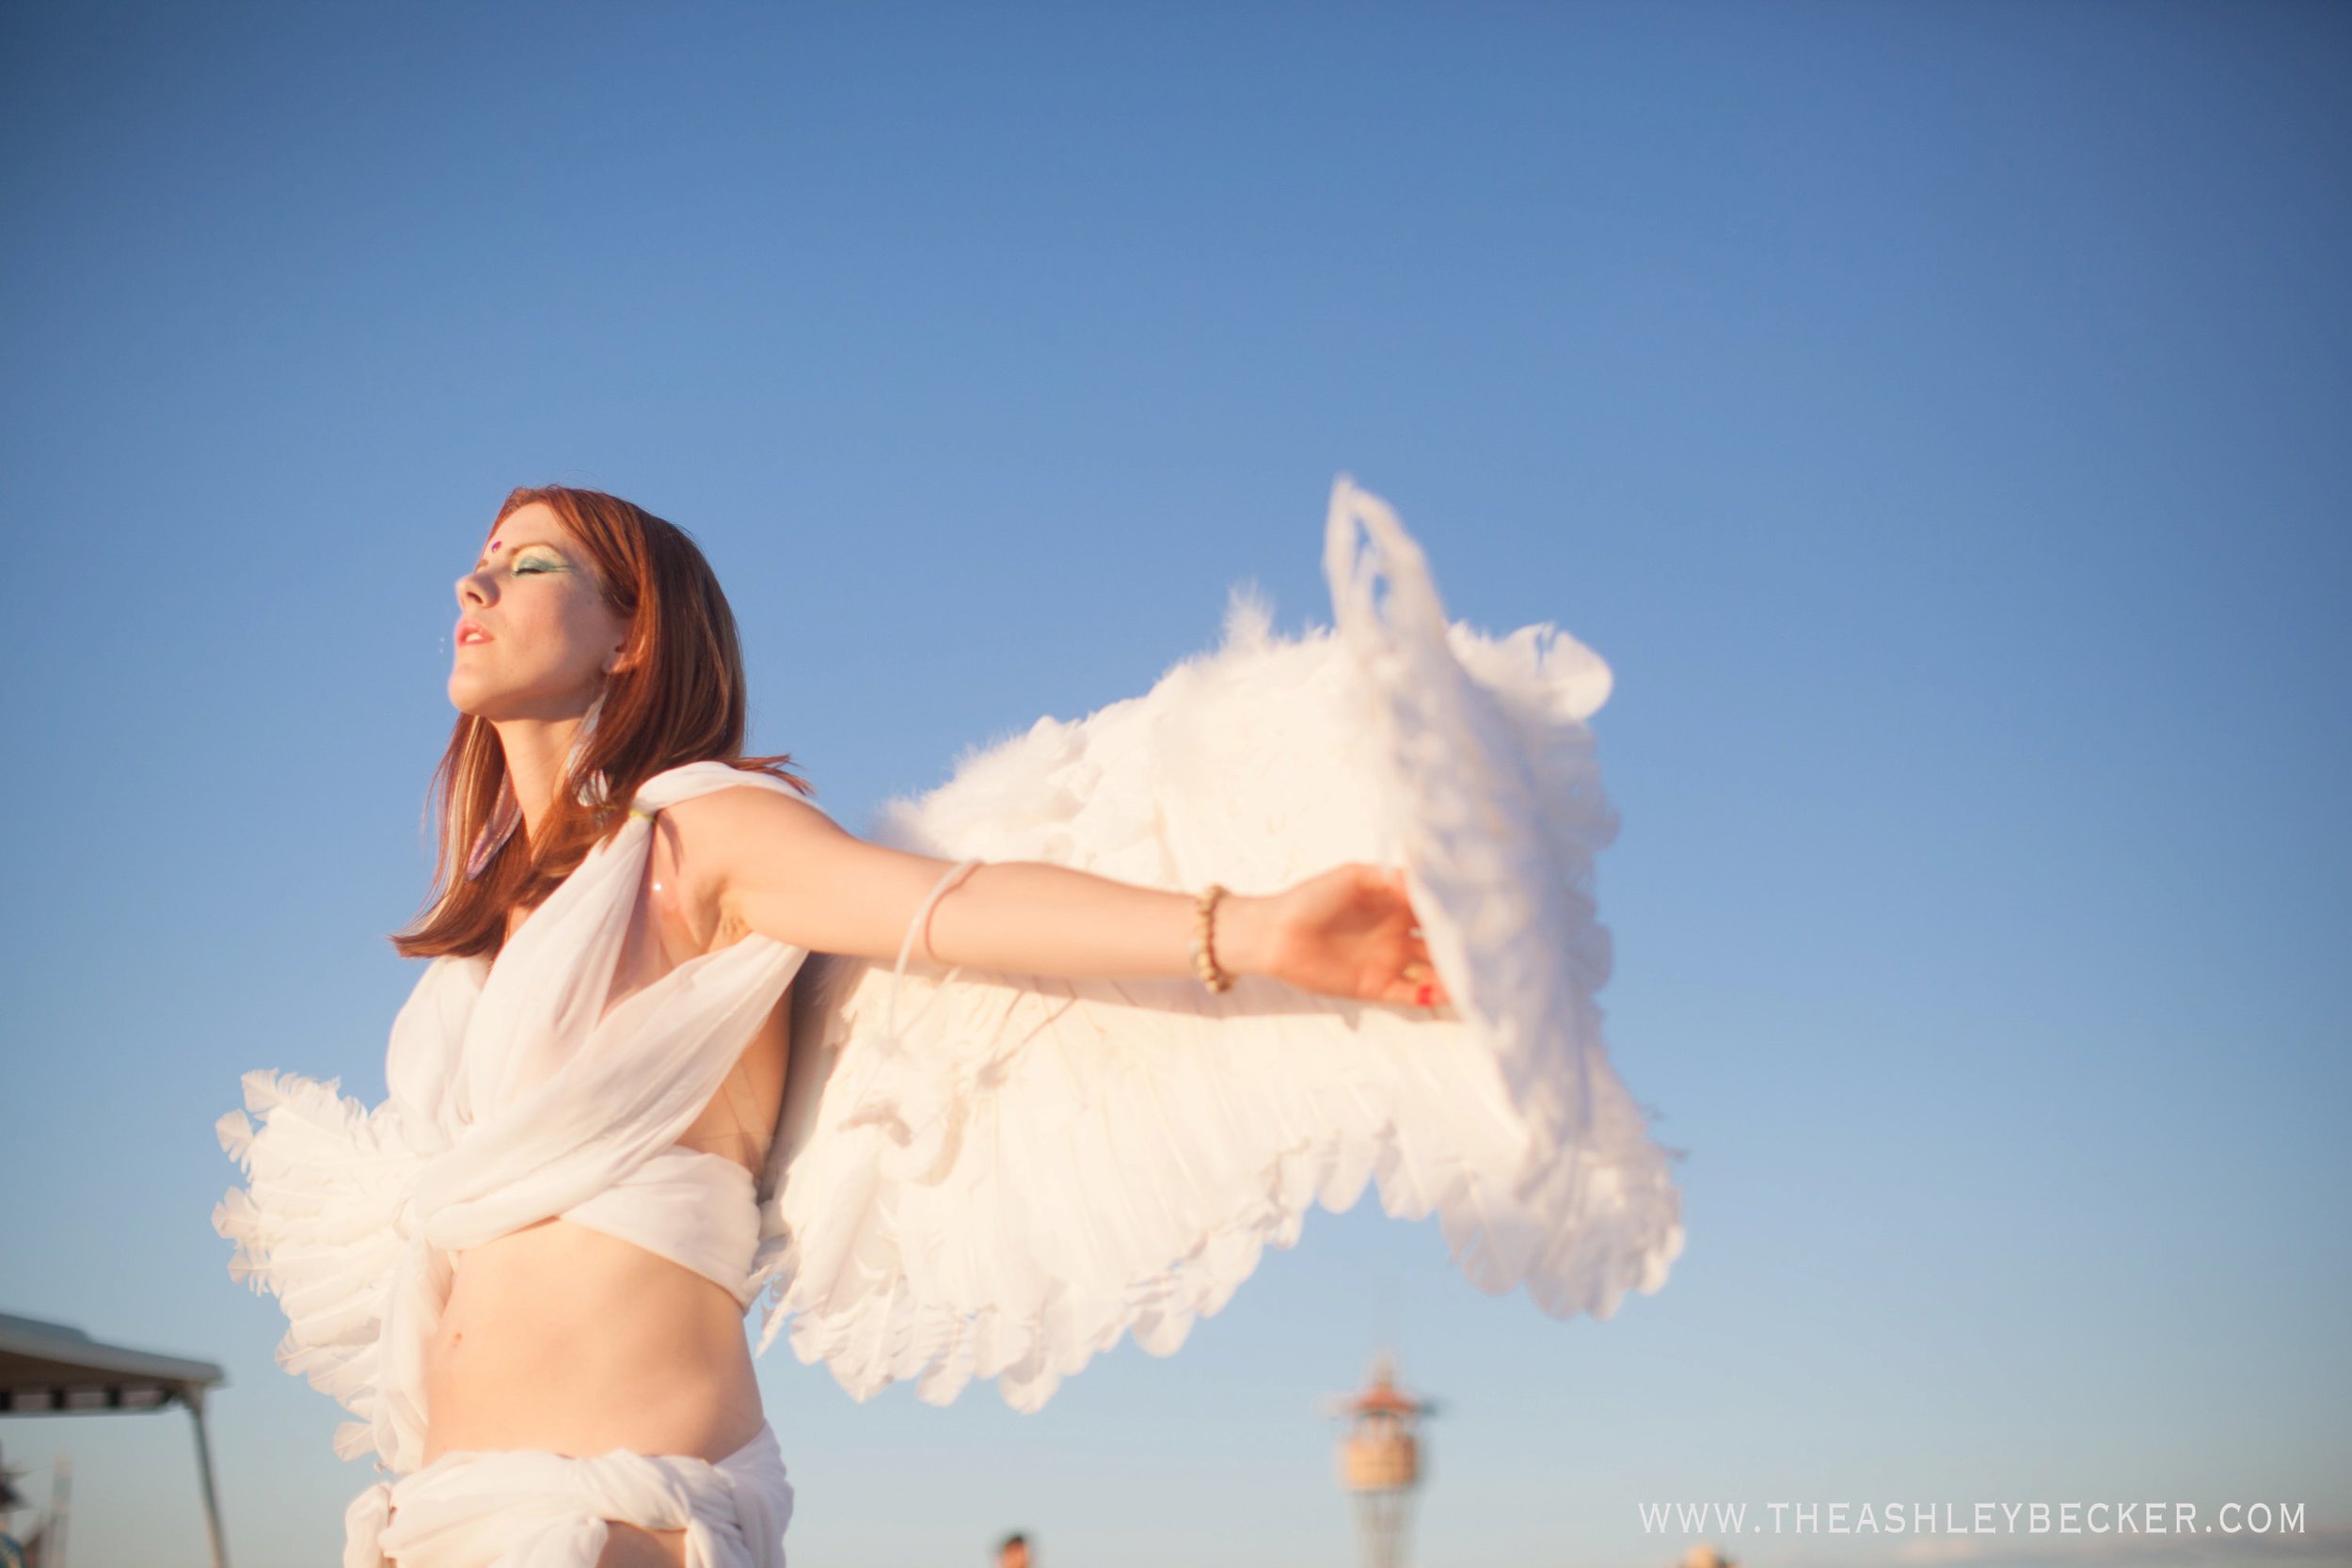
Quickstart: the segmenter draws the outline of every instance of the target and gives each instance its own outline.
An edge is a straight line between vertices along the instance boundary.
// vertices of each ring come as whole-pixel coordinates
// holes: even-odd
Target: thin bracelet
[[[898,1039],[897,1007],[899,988],[917,936],[937,902],[974,869],[988,863],[977,857],[960,861],[942,876],[919,905],[907,928],[885,998],[884,1018],[884,1037]],[[961,972],[960,966],[949,970],[946,979],[951,980]],[[930,950],[927,937],[924,944],[928,955]],[[938,994],[936,990],[930,1000],[936,1002]]]
[[[1214,952],[1214,923],[1216,904],[1228,892],[1222,885],[1212,882],[1196,897],[1196,917],[1192,945],[1193,961],[1196,974],[1205,987],[1214,993],[1223,993],[1232,988],[1233,977],[1217,966]]]

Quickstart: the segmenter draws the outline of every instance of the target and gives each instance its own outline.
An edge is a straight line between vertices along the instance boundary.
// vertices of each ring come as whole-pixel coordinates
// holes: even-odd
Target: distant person
[[[1016,1532],[1007,1536],[997,1546],[997,1568],[1032,1568],[1032,1557],[1028,1542],[1023,1533]]]

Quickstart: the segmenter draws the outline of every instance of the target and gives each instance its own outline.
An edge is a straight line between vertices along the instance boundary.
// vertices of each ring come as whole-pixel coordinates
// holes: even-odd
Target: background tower
[[[1327,1402],[1327,1411],[1347,1420],[1337,1449],[1341,1486],[1354,1497],[1365,1568],[1402,1568],[1406,1564],[1411,1506],[1422,1475],[1417,1420],[1437,1412],[1436,1402],[1412,1398],[1395,1386],[1393,1354],[1383,1352],[1374,1359],[1367,1386],[1358,1393]]]

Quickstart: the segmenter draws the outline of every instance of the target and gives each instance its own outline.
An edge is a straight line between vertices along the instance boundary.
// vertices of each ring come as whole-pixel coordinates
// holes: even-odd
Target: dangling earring
[[[519,805],[509,776],[501,779],[499,798],[489,819],[479,833],[466,863],[464,878],[469,881],[478,879],[495,855],[514,834],[522,820]]]
[[[574,768],[584,754],[596,724],[610,684],[600,689],[582,717],[565,758],[562,773],[567,780],[572,778]],[[582,805],[596,806],[604,804],[610,793],[609,783],[600,769],[575,783],[575,797]]]

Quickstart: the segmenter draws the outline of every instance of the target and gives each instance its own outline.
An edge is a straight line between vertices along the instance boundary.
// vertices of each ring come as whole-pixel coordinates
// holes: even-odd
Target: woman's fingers
[[[1416,981],[1401,978],[1384,986],[1378,1000],[1392,1004],[1429,1007],[1444,1006],[1451,1004],[1450,994],[1441,982],[1433,978]]]
[[[1420,940],[1411,940],[1406,943],[1403,967],[1408,977],[1416,980],[1436,978],[1434,961],[1426,942]]]
[[[1429,1006],[1446,1005],[1451,999],[1433,967],[1424,958],[1407,962],[1403,966],[1399,980],[1391,984],[1384,994],[1384,999]]]

